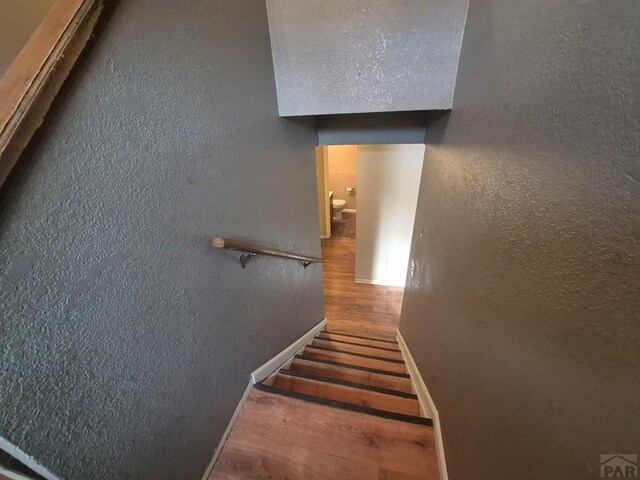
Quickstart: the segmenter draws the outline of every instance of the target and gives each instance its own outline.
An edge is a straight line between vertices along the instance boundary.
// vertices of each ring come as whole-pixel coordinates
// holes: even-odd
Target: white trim
[[[424,382],[422,378],[403,338],[399,331],[397,331],[397,339],[410,375],[412,383],[420,405],[421,414],[428,418],[433,419],[436,409]]]
[[[448,476],[442,436],[438,412],[432,398],[409,350],[399,330],[397,332],[397,340],[411,378],[411,381],[420,406],[421,413],[428,418],[433,420],[434,426],[436,449],[440,476],[440,480],[448,480]]]
[[[353,283],[375,285],[391,287],[398,288],[403,288],[407,285],[401,285],[385,283],[384,282],[372,279],[369,279],[355,278]]]
[[[0,436],[0,449],[16,459],[30,469],[48,480],[58,480],[58,477],[51,472],[17,447]],[[10,478],[21,479],[31,477],[25,477],[20,475],[15,472],[10,472],[15,476],[8,475],[0,465],[0,473]]]
[[[356,213],[356,209],[348,209],[346,208],[342,210],[342,212],[351,213]]]
[[[329,239],[331,238],[330,235],[320,235],[320,238],[323,239]]]
[[[201,480],[207,480],[219,456],[241,410],[254,384],[260,382],[276,371],[290,360],[309,343],[310,343],[321,330],[325,328],[327,320],[323,319],[322,321],[293,343],[253,372],[251,374],[250,380],[224,432],[222,437],[204,474]]]
[[[302,350],[307,344],[311,342],[316,335],[326,326],[327,320],[324,319],[301,337],[293,343],[264,364],[251,373],[252,380],[254,384],[260,382],[266,378],[272,373],[278,369],[283,365],[300,350]]]

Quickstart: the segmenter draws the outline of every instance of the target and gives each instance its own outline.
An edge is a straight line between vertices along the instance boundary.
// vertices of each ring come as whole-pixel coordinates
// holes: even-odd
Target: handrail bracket
[[[250,252],[239,255],[238,260],[244,270],[246,268],[246,264],[251,258],[256,256],[256,253]]]

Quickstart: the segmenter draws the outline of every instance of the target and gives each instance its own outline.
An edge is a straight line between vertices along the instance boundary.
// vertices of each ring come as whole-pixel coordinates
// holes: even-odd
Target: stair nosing
[[[316,339],[331,342],[335,342],[347,344],[357,346],[376,349],[386,351],[398,353],[402,353],[401,350],[374,346],[357,343],[349,342],[341,340],[331,339],[319,337],[315,337]]]
[[[377,341],[394,344],[398,345],[398,342],[396,341],[382,339],[370,337],[366,337],[357,335],[347,334],[343,333],[324,330],[323,331],[324,333],[338,335],[350,337],[364,339],[368,340]]]
[[[406,365],[404,360],[389,359],[389,358],[357,353],[342,350],[338,350],[329,348],[317,346],[310,344],[304,348],[313,348],[325,351],[330,351],[339,353],[344,354],[359,356],[360,357],[373,359],[381,361],[386,361],[392,363]]]
[[[415,416],[355,405],[353,404],[326,399],[318,397],[302,394],[288,390],[284,390],[264,385],[265,384],[257,383],[253,387],[264,392],[272,393],[301,400],[341,409],[357,412],[408,423],[433,427],[433,420],[425,417]]]
[[[377,393],[395,396],[408,399],[413,399],[417,400],[419,398],[415,394],[382,387],[378,387],[345,380],[328,377],[321,375],[312,374],[305,372],[287,369],[283,369],[278,372],[280,374],[302,378],[326,383],[330,383],[357,389],[375,392]]]
[[[298,354],[294,357],[302,360],[328,364],[340,367],[366,371],[379,374],[398,377],[403,378],[410,379],[410,375],[407,373],[394,372],[390,371],[355,365],[331,360],[319,359]]]

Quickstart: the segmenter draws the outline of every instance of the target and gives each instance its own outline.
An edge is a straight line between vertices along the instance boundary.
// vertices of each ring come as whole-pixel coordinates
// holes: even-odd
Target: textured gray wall
[[[280,115],[285,116],[446,109],[451,108],[468,0],[324,0],[320,1],[298,0],[267,0]]]
[[[398,144],[424,144],[427,124],[435,118],[443,114],[442,110],[433,112],[392,112],[337,115],[326,115],[316,117],[316,124],[318,132],[318,142],[322,145],[341,145]]]
[[[407,285],[400,327],[440,411],[450,480],[599,479],[600,453],[640,453],[640,347],[640,187],[638,119],[640,3],[635,0],[589,0],[584,2],[480,0],[471,2],[464,39],[454,107],[449,115],[430,126],[412,249],[417,274]]]
[[[314,150],[317,139],[312,123],[279,120],[269,42],[266,8],[261,1],[194,1],[189,3],[131,0],[121,2],[91,51],[58,100],[40,138],[25,155],[5,189],[0,216],[0,435],[64,479],[200,479],[249,379],[249,373],[323,319],[320,265],[303,269],[298,263],[274,258],[255,259],[243,271],[230,253],[213,250],[209,245],[214,234],[243,238],[293,251],[319,255]]]

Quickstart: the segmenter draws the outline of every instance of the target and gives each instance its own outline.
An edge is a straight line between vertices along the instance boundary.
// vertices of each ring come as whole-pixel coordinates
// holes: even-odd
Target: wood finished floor
[[[325,304],[325,314],[328,323],[327,330],[371,337],[395,340],[403,298],[403,288],[379,286],[355,283],[355,240],[347,239],[322,239],[323,267],[323,285]]]
[[[349,480],[370,480],[395,479],[399,480],[438,479],[437,456],[424,454],[435,450],[433,428],[306,402],[254,389],[250,393],[219,458],[208,480],[232,479]]]

